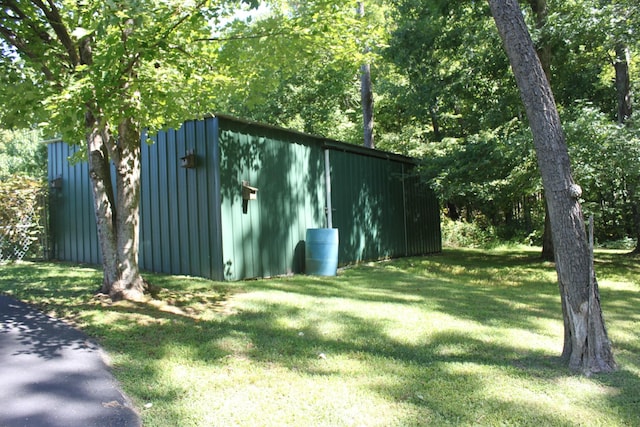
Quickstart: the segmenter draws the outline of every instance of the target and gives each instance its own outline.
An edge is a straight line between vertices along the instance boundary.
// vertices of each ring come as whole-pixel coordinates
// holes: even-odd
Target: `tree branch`
[[[58,39],[66,51],[67,53],[70,65],[74,67],[80,64],[80,59],[75,45],[66,27],[63,22],[60,14],[53,0],[47,0],[49,7],[41,0],[32,0],[32,3],[38,7],[44,14],[47,21],[54,31]]]
[[[17,5],[15,1],[11,0],[6,0],[4,3],[8,6],[11,11],[16,14],[16,17],[11,17],[14,19],[23,23],[40,39],[47,44],[51,44],[51,38],[47,31],[43,28],[37,25],[36,21],[34,19],[30,19],[24,11]]]
[[[16,51],[22,54],[35,63],[39,65],[47,81],[56,82],[57,80],[53,72],[44,64],[40,55],[38,55],[29,49],[27,43],[19,37],[16,33],[9,29],[2,26],[0,26],[0,35],[8,44],[16,49]]]
[[[194,42],[205,42],[228,41],[245,40],[263,38],[263,37],[280,36],[288,36],[295,35],[295,33],[283,31],[275,31],[273,32],[267,32],[251,35],[240,36],[220,37],[214,37],[206,38],[194,39]]]

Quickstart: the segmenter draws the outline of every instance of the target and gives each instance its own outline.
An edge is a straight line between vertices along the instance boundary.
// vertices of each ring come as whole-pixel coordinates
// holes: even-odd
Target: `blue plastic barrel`
[[[305,268],[306,274],[324,276],[335,276],[337,273],[339,240],[338,239],[338,229],[334,228],[317,228],[315,229],[307,229],[306,233],[305,250]]]

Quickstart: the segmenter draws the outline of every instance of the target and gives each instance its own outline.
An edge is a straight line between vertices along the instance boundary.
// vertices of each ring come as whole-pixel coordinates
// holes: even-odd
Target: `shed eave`
[[[293,134],[317,141],[321,144],[323,148],[342,151],[367,156],[391,160],[414,165],[419,163],[417,159],[410,157],[381,150],[373,149],[311,134],[278,126],[267,124],[246,119],[239,118],[229,115],[217,113],[212,113],[204,117],[218,118],[265,129],[268,129]]]

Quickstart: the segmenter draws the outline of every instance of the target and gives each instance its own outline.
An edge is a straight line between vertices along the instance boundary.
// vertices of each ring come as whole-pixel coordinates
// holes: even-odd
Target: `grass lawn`
[[[0,292],[40,305],[47,313],[72,320],[107,349],[116,375],[141,412],[145,426],[407,426],[418,425],[640,426],[640,267],[637,260],[609,250],[595,253],[603,308],[620,371],[588,378],[569,371],[559,361],[563,337],[561,309],[553,264],[540,262],[537,249],[514,248],[492,251],[446,249],[441,255],[367,264],[345,269],[336,277],[323,278],[300,276],[231,283],[221,283],[186,277],[147,275],[160,290],[148,303],[111,303],[91,295],[101,281],[101,273],[91,268],[48,263],[21,263],[0,267]]]

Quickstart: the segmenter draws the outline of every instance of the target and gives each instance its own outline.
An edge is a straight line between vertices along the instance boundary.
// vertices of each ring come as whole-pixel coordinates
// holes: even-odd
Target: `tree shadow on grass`
[[[505,254],[497,258],[463,254],[466,261],[456,261],[447,256],[408,259],[345,270],[340,277],[328,278],[298,277],[248,282],[236,285],[245,293],[297,295],[303,300],[268,299],[252,298],[249,305],[236,304],[236,310],[219,312],[213,319],[201,320],[187,312],[169,312],[145,305],[114,305],[102,309],[119,314],[117,320],[105,325],[92,322],[88,332],[118,352],[122,361],[117,367],[118,374],[128,378],[128,390],[139,402],[154,401],[154,419],[162,418],[184,424],[191,422],[179,407],[189,392],[176,385],[155,386],[165,374],[165,361],[177,351],[187,351],[192,362],[221,367],[231,359],[242,358],[258,369],[276,367],[307,376],[340,379],[374,392],[385,400],[413,408],[401,421],[402,425],[447,424],[483,425],[483,418],[504,420],[508,424],[574,425],[575,421],[542,402],[530,401],[516,389],[511,398],[486,392],[491,385],[496,386],[495,374],[506,376],[505,381],[553,388],[553,382],[573,377],[555,355],[475,335],[473,331],[446,326],[410,340],[402,340],[389,333],[389,322],[383,318],[344,308],[329,310],[335,307],[349,307],[349,303],[371,306],[374,310],[386,305],[398,310],[425,310],[478,324],[545,334],[537,321],[562,321],[556,284],[547,278],[554,267],[537,261],[525,253],[511,258]],[[628,367],[615,374],[590,379],[613,390],[606,399],[620,425],[632,425],[640,416],[636,398],[640,393],[639,362],[636,355],[640,352],[637,328],[624,324],[629,338],[618,346],[627,356]],[[603,305],[612,312],[608,317],[614,327],[637,312],[638,297],[633,291],[608,289],[603,294]],[[499,270],[511,268],[526,273],[505,279]],[[357,369],[350,371],[340,364],[346,360],[360,362]],[[121,330],[122,334],[107,333],[107,327]],[[327,332],[326,323],[337,325],[333,332]],[[231,293],[224,296],[234,300],[238,296]]]
[[[402,342],[390,336],[385,321],[344,311],[323,311],[322,307],[350,300],[356,303],[390,304],[399,310],[422,307],[481,325],[523,330],[542,334],[538,321],[563,322],[552,266],[524,254],[513,257],[465,256],[466,262],[454,262],[445,256],[402,260],[345,270],[341,276],[332,278],[297,277],[242,283],[243,292],[283,292],[314,300],[310,314],[308,306],[268,301],[252,301],[251,307],[213,320],[200,321],[173,313],[157,312],[154,316],[159,325],[121,324],[128,338],[148,345],[126,348],[125,343],[113,343],[114,348],[125,348],[129,360],[144,359],[156,360],[156,368],[143,374],[149,378],[134,385],[137,398],[164,401],[168,409],[187,392],[178,388],[160,391],[149,386],[161,374],[162,362],[177,346],[188,347],[194,360],[216,366],[227,364],[227,358],[242,358],[261,366],[276,366],[306,375],[332,378],[368,376],[370,372],[345,372],[337,363],[346,358],[360,360],[383,379],[367,387],[386,399],[415,408],[416,415],[407,415],[404,424],[444,423],[481,424],[483,417],[497,414],[512,423],[554,425],[573,425],[573,421],[542,403],[516,397],[512,399],[482,394],[492,380],[486,376],[497,372],[523,383],[538,382],[549,384],[572,375],[556,356],[477,337],[471,331],[451,330],[431,331],[425,338],[413,343]],[[607,399],[623,424],[640,416],[632,397],[640,392],[640,379],[629,371],[593,379],[617,391]],[[604,305],[612,308],[613,323],[635,315],[637,296],[627,291],[607,290]],[[493,276],[495,271],[512,268],[530,272],[506,279]],[[620,344],[619,348],[627,352],[638,352],[637,331],[627,331],[637,338]],[[321,329],[323,320],[340,325],[339,331],[332,335]],[[136,313],[142,308],[114,306],[109,310]],[[228,339],[238,337],[241,343],[230,349]],[[297,327],[285,326],[282,319],[287,319]],[[176,408],[172,417],[181,418]]]

